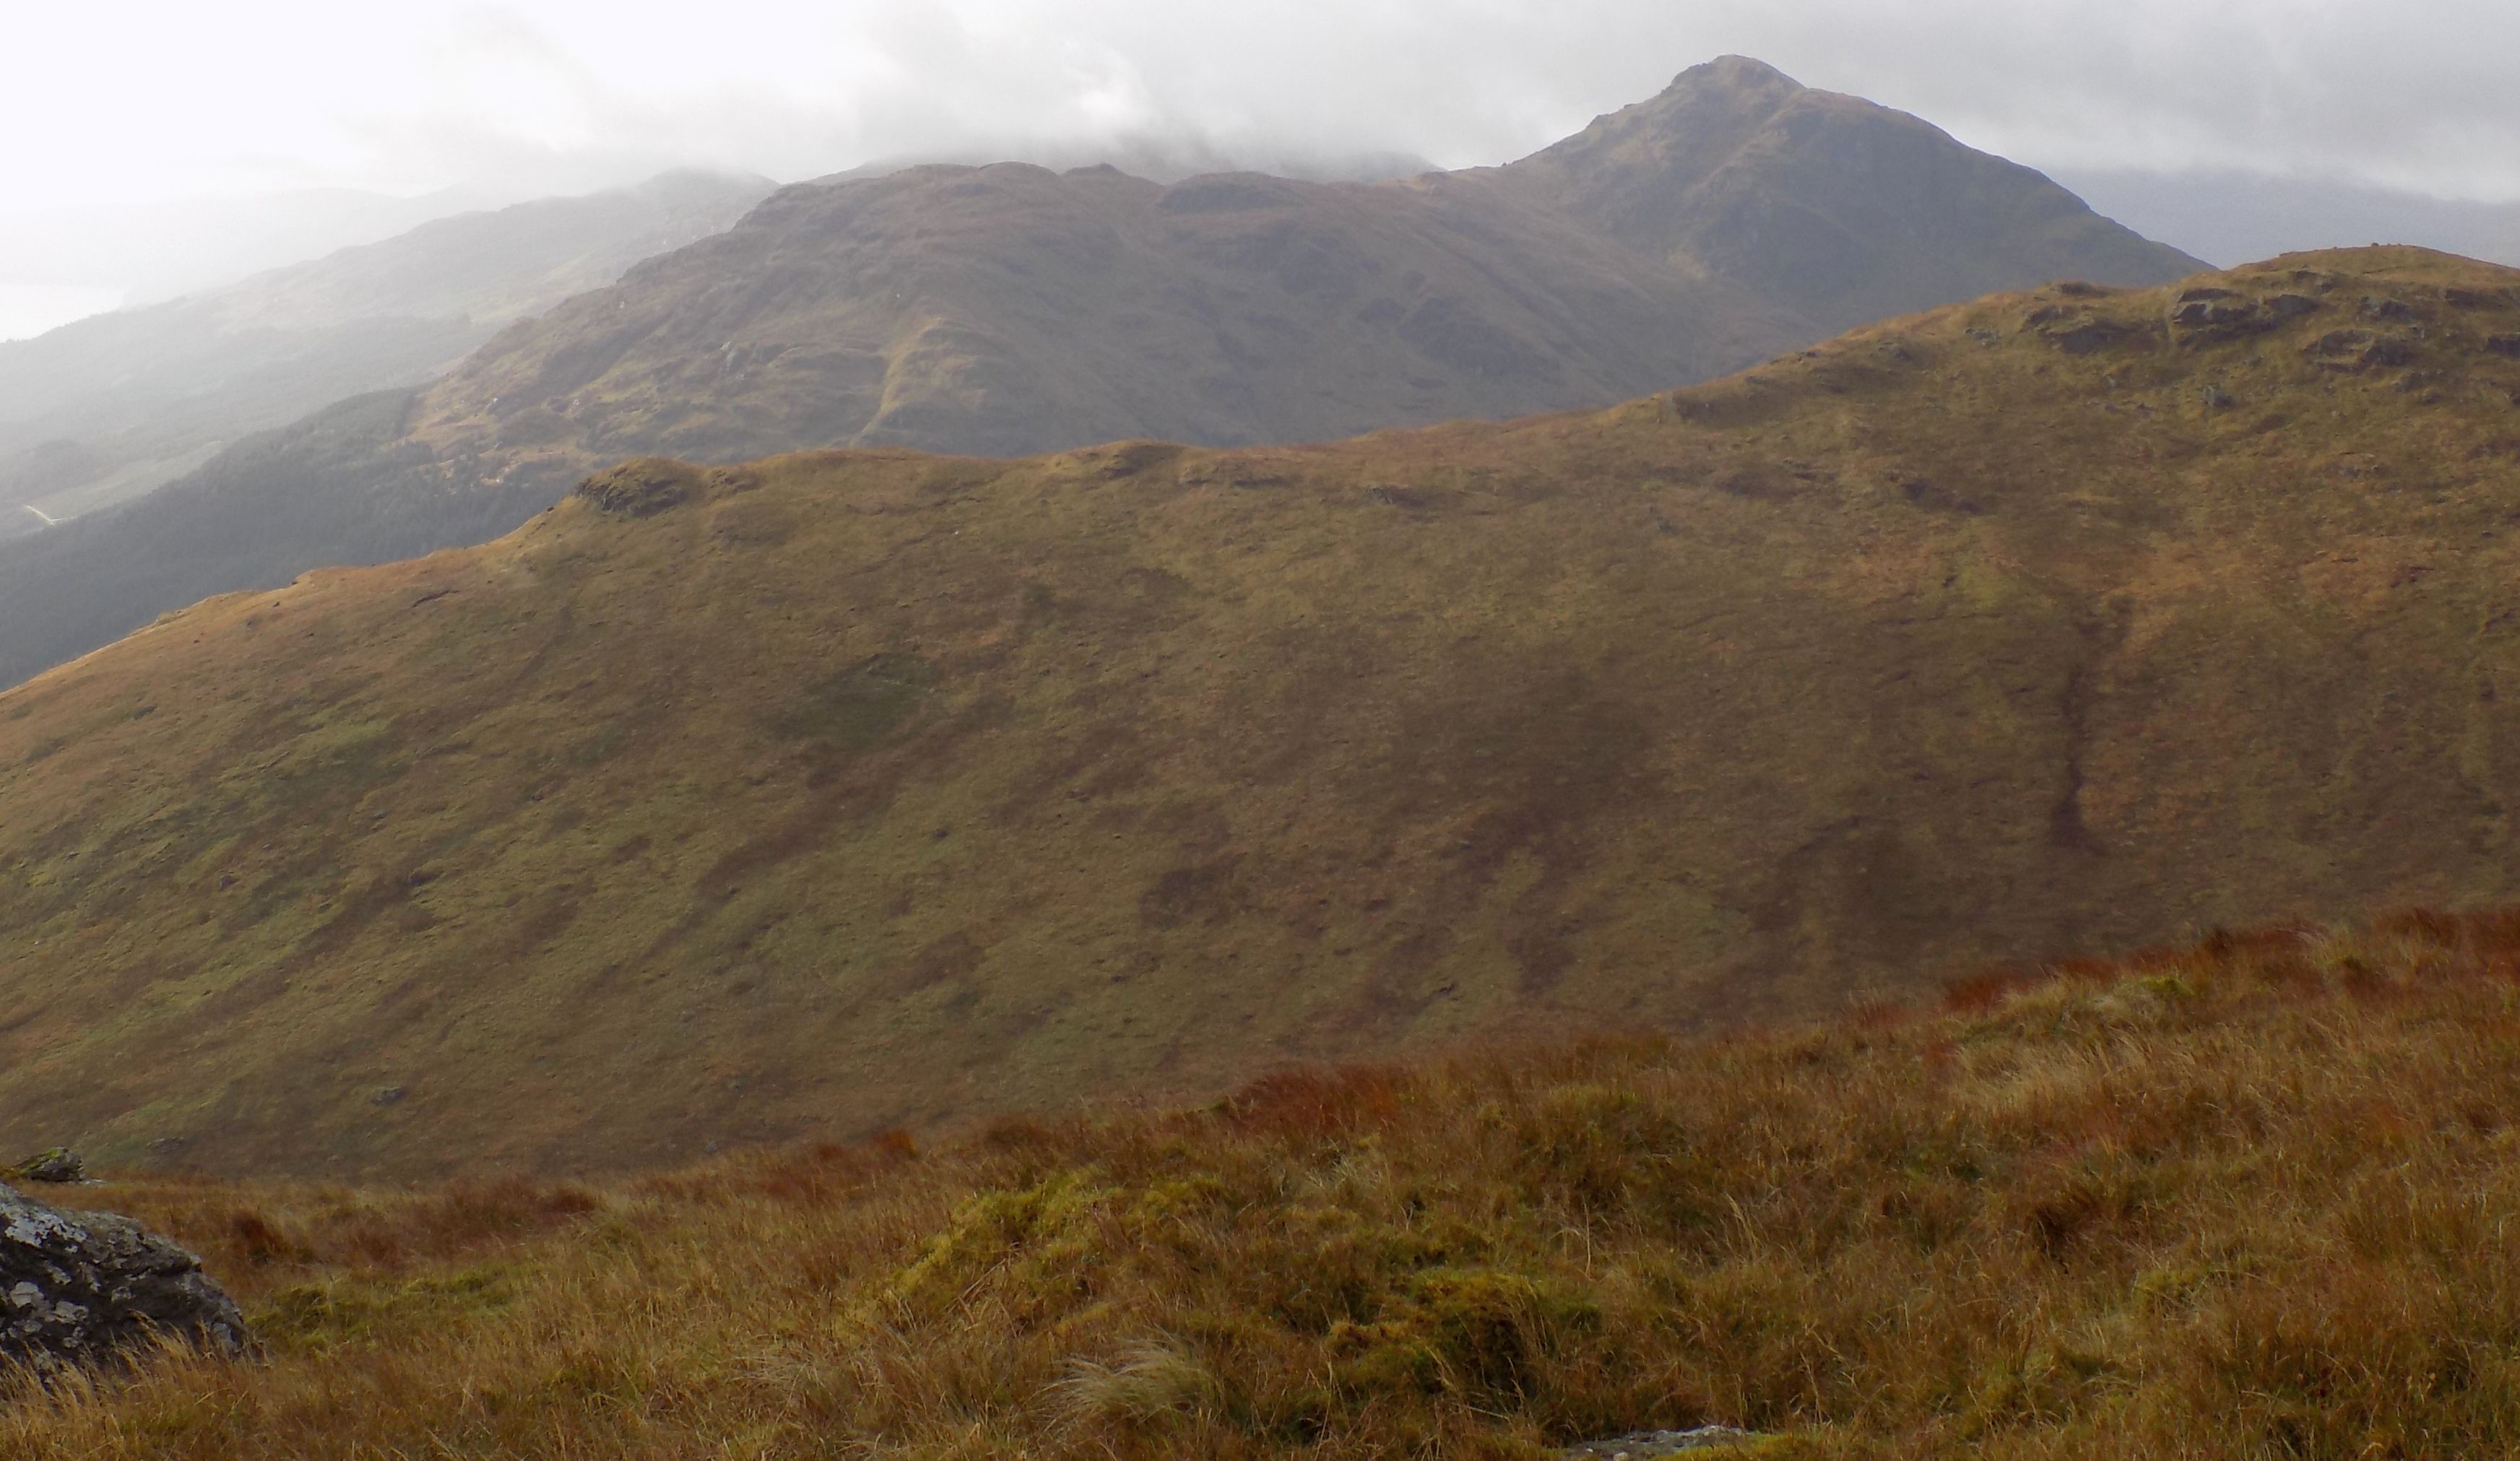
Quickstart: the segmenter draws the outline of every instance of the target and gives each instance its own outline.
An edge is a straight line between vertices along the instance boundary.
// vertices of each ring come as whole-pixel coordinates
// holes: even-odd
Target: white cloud
[[[1929,116],[1967,141],[2047,166],[2216,166],[2337,174],[2460,196],[2520,197],[2520,94],[2508,71],[2520,49],[2520,8],[2505,0],[523,0],[460,6],[439,0],[232,0],[219,5],[127,3],[20,8],[0,73],[1,206],[324,184],[410,192],[460,183],[501,192],[608,183],[672,163],[713,162],[797,178],[903,153],[961,151],[1019,137],[1073,144],[1127,135],[1192,138],[1231,155],[1411,152],[1450,165],[1507,159],[1657,89],[1678,69],[1727,50],[1763,56],[1812,83],[1860,92]]]

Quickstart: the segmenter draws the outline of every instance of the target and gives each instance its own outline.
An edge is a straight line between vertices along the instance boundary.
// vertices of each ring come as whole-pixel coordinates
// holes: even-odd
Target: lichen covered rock
[[[118,1215],[62,1212],[0,1184],[0,1359],[46,1373],[118,1363],[164,1335],[214,1352],[244,1354],[253,1343],[236,1304],[203,1272],[196,1256]]]

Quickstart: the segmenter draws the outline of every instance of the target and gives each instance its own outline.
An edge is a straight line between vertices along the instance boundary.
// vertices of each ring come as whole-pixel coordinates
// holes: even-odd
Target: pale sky
[[[1448,166],[1506,159],[1660,88],[1676,70],[1728,50],[1761,56],[1812,84],[1858,92],[1930,117],[1972,144],[2048,165],[2244,166],[2326,171],[2461,196],[2520,197],[2520,5],[2510,0],[518,0],[484,5],[432,0],[0,1],[8,44],[0,53],[0,185],[14,206],[320,184],[405,192],[544,171],[605,177],[674,161],[733,164],[790,180],[963,139],[1188,131],[1230,147],[1366,148],[1417,152]]]
[[[1253,161],[1358,152],[1412,153],[1448,167],[1509,159],[1659,89],[1681,68],[1729,51],[1760,56],[1811,84],[1858,93],[1929,118],[1968,143],[2049,169],[2228,168],[2360,180],[2461,199],[2520,199],[2520,0],[0,0],[0,219],[73,205],[334,186],[405,195],[461,186],[497,199],[587,190],[684,163],[739,167],[792,181],[900,155],[983,150],[1013,137],[1084,145],[1123,138],[1185,139]],[[112,287],[115,280],[15,280],[0,271],[0,288]]]

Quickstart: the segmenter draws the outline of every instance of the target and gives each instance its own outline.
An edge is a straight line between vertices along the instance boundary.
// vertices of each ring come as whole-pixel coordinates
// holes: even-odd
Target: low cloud
[[[150,24],[55,7],[0,66],[0,129],[48,141],[15,175],[0,209],[86,198],[332,185],[408,193],[459,184],[493,195],[595,187],[673,164],[707,163],[800,179],[886,157],[1138,146],[1252,161],[1408,154],[1449,166],[1508,159],[1661,87],[1677,69],[1728,51],[1761,56],[1813,84],[1861,93],[1929,117],[1971,144],[2061,169],[2229,169],[2334,176],[2463,198],[2520,198],[2520,93],[2507,72],[2520,48],[2520,6],[2485,0],[1281,0],[1272,6],[1112,0],[718,0],[702,9],[655,0],[516,0],[500,6],[239,0],[210,14],[170,5]]]
[[[552,1],[472,15],[439,29],[440,83],[352,128],[382,166],[411,175],[500,163],[501,148],[540,147],[548,155],[724,162],[795,178],[883,156],[1166,139],[1231,155],[1418,155],[1449,166],[1509,159],[1663,86],[1676,70],[1728,51],[1761,56],[1813,84],[1859,93],[1924,114],[1975,145],[2055,167],[2244,170],[2338,176],[2457,197],[2520,197],[2519,9],[2502,0],[1283,0],[1273,6],[1182,5],[1175,0],[989,0],[802,7],[777,0],[735,0],[712,8],[712,39],[664,67],[616,30],[644,24],[637,11]]]

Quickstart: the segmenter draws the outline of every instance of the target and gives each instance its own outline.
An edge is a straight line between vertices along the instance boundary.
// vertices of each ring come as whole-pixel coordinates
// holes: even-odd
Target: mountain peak
[[[1770,64],[1751,57],[1729,54],[1680,72],[1664,95],[1710,86],[1732,91],[1767,90],[1798,93],[1809,89]]]
[[[1510,184],[1560,217],[1578,218],[1648,257],[1741,283],[1810,320],[1822,332],[2059,277],[2137,285],[2167,282],[2204,266],[2097,216],[2079,199],[2035,171],[1968,148],[1918,117],[1853,97],[1804,86],[1764,62],[1734,54],[1685,70],[1661,96],[1598,119],[1584,131],[1505,169]]]

